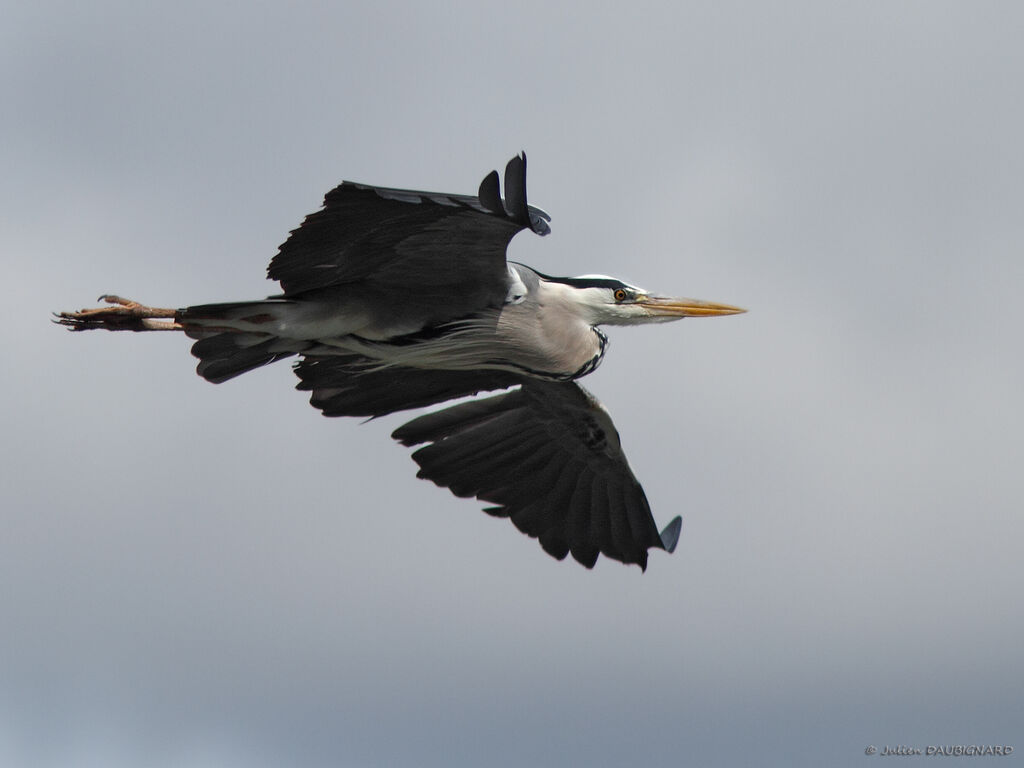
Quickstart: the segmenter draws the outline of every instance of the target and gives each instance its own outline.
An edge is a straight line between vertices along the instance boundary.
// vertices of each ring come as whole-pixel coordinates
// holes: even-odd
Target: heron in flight
[[[740,313],[745,310],[724,304],[655,295],[608,276],[553,277],[506,259],[507,244],[523,228],[547,236],[549,215],[526,202],[526,154],[519,154],[506,164],[503,198],[496,170],[484,177],[476,196],[411,191],[344,182],[326,195],[323,206],[295,229],[268,266],[268,278],[279,282],[283,293],[263,300],[209,304],[170,309],[150,307],[112,295],[100,297],[108,306],[58,314],[56,321],[74,330],[182,331],[192,339],[200,377],[217,384],[258,367],[296,355],[297,389],[311,392],[311,404],[327,416],[376,417],[502,389],[503,393],[469,400],[415,418],[394,431],[392,437],[406,446],[423,445],[413,453],[419,475],[461,497],[477,497],[491,516],[506,517],[560,561],[569,554],[589,569],[601,555],[646,569],[649,548],[674,551],[682,525],[679,516],[658,530],[645,495],[626,459],[611,418],[595,398],[575,382],[600,365],[608,343],[600,325],[633,325]]]

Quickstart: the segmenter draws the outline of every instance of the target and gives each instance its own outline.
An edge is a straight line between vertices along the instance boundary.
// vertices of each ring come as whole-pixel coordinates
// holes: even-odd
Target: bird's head
[[[689,317],[708,317],[744,313],[744,309],[729,305],[693,299],[658,296],[614,278],[601,275],[587,275],[579,277],[562,279],[558,281],[569,287],[567,297],[592,325],[628,325],[667,322]]]

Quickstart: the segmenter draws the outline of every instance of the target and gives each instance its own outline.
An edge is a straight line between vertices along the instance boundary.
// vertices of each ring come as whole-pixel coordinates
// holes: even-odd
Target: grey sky
[[[865,765],[867,745],[1012,744],[1024,755],[1024,614],[1021,321],[1016,310],[1024,285],[1023,9],[1012,3],[735,4],[694,4],[292,4],[7,4],[0,36],[4,313],[0,468],[0,763],[42,766]],[[583,383],[608,405],[659,522],[685,517],[677,553],[653,553],[647,573],[603,559],[592,572],[553,560],[511,526],[415,477],[415,464],[388,436],[401,417],[368,424],[321,418],[282,363],[215,388],[195,376],[186,340],[173,335],[67,334],[47,324],[48,311],[81,307],[108,290],[162,306],[258,297],[276,290],[263,273],[278,244],[340,179],[465,193],[521,148],[530,155],[530,200],[553,215],[550,238],[517,237],[512,256],[551,274],[609,273],[654,290],[748,306],[743,317],[614,330],[603,367]]]

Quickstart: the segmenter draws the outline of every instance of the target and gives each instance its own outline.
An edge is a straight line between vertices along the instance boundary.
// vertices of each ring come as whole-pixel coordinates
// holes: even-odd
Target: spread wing
[[[507,291],[506,247],[513,236],[526,227],[541,235],[549,233],[548,215],[526,203],[526,158],[524,154],[512,158],[505,168],[505,199],[501,198],[498,174],[494,170],[481,182],[478,197],[375,187],[345,181],[326,195],[323,209],[308,216],[282,246],[268,267],[268,278],[280,281],[286,297],[330,287],[357,286],[373,295],[386,295],[389,301],[399,304],[406,298],[416,302],[444,302],[447,316],[455,319],[486,306],[501,306]]]
[[[406,445],[427,444],[412,455],[421,468],[417,476],[428,479],[462,497],[474,497],[495,505],[484,510],[495,516],[509,517],[519,530],[538,539],[545,551],[560,560],[569,553],[587,568],[593,567],[599,554],[646,568],[648,548],[674,550],[682,523],[678,516],[659,534],[643,491],[628,465],[612,421],[600,404],[577,384],[526,380],[518,390],[461,404],[416,418],[396,430],[392,437]]]

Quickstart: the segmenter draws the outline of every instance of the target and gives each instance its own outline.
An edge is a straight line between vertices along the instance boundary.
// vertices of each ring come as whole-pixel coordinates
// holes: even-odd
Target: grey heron
[[[503,198],[496,170],[484,177],[476,196],[413,191],[344,182],[326,195],[322,209],[306,217],[268,265],[268,278],[279,281],[283,293],[262,300],[198,305],[177,309],[154,308],[112,295],[101,297],[109,306],[57,314],[57,321],[73,330],[182,331],[192,338],[199,376],[218,384],[258,367],[296,355],[297,389],[311,392],[311,404],[327,416],[375,417],[499,390],[500,394],[471,399],[417,417],[392,432],[396,441],[416,449],[417,474],[461,497],[476,497],[491,515],[508,518],[559,561],[569,554],[589,569],[601,555],[646,569],[649,548],[674,551],[682,522],[678,515],[659,532],[645,496],[626,459],[610,415],[576,380],[594,371],[605,354],[607,340],[600,325],[630,325],[741,313],[745,310],[724,304],[655,295],[608,276],[553,277],[506,259],[507,244],[523,228],[547,236],[549,215],[526,202],[526,153],[511,158],[505,169]]]

